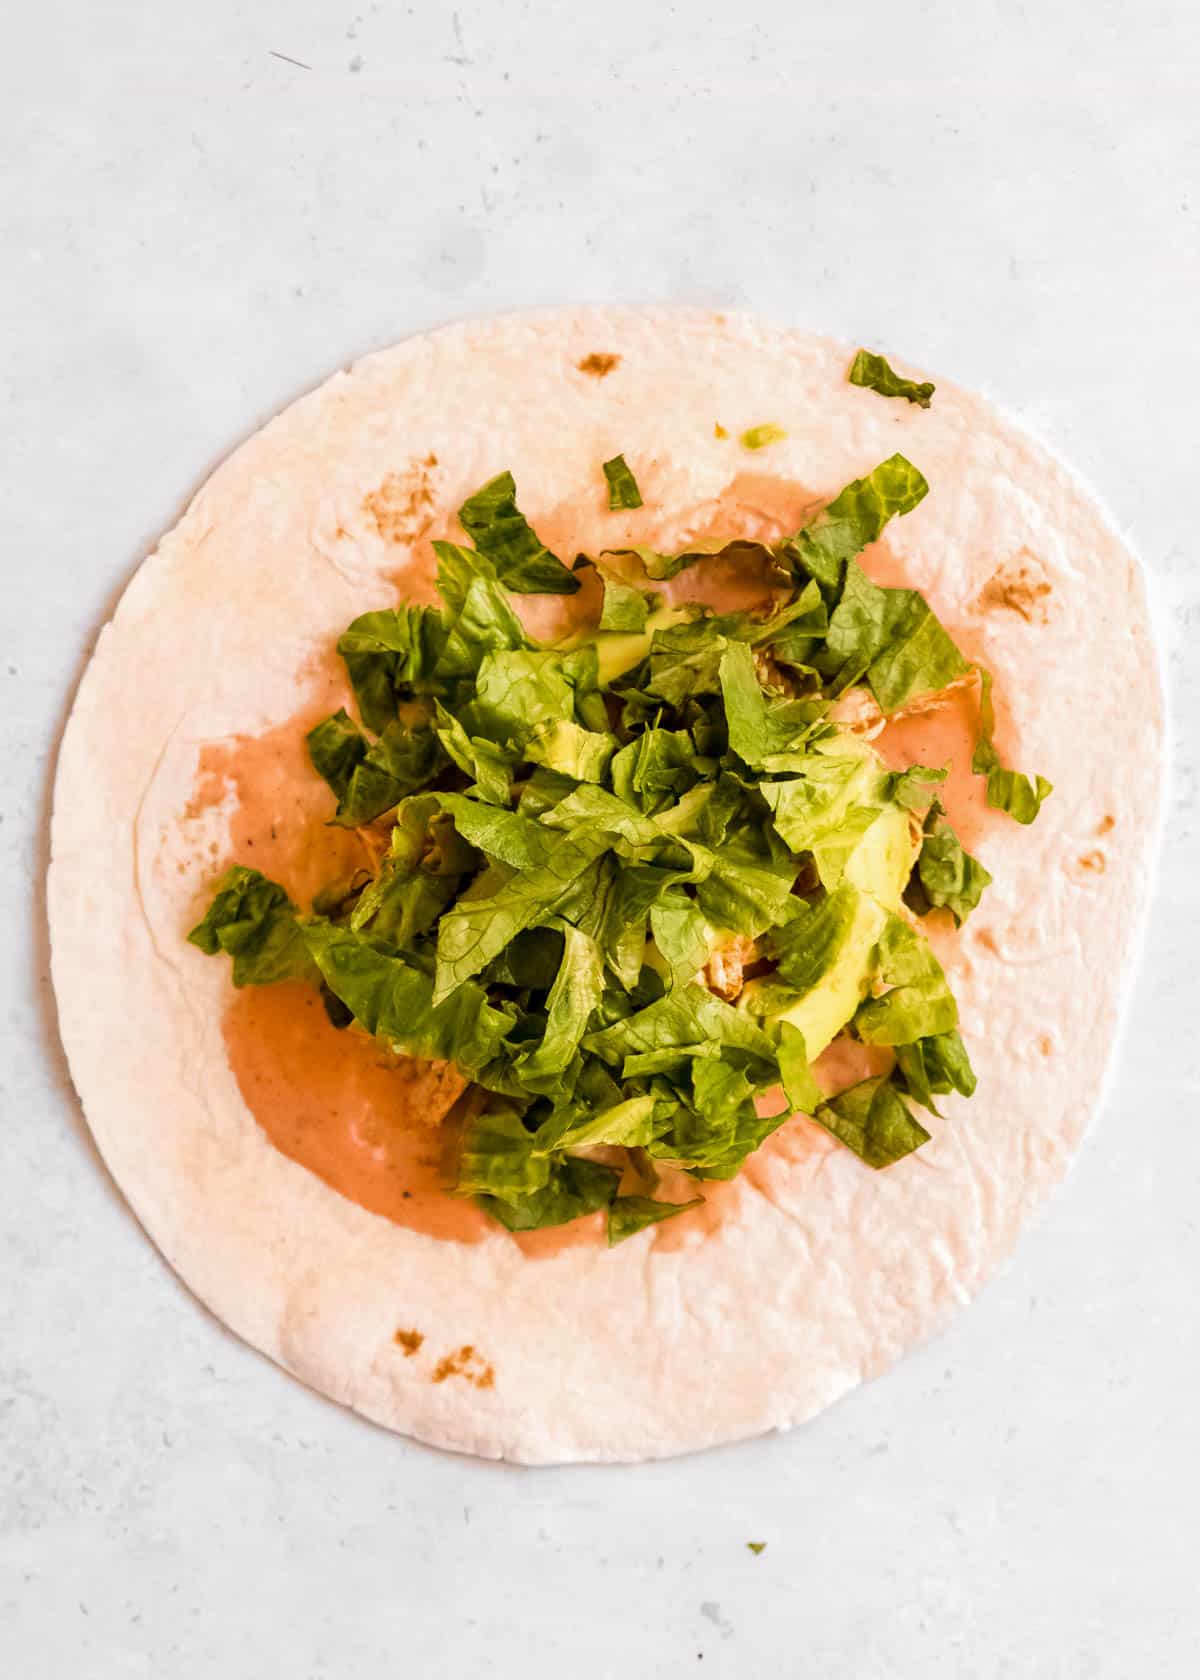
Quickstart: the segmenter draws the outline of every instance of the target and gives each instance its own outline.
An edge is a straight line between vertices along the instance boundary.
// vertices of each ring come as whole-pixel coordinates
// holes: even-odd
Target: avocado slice
[[[863,757],[863,776],[856,774],[841,805],[844,824],[860,835],[841,864],[839,883],[805,914],[775,934],[771,954],[778,960],[778,975],[749,982],[738,1003],[765,1022],[788,1022],[802,1031],[809,1060],[815,1059],[852,1017],[875,979],[878,941],[890,914],[897,912],[920,845],[908,813],[896,805],[877,805],[865,828],[860,826],[869,809],[864,807],[863,795],[881,795],[886,775],[876,754],[865,742],[832,741],[826,750],[846,756],[846,748]]]
[[[750,981],[738,1003],[766,1021],[788,1022],[802,1031],[809,1060],[816,1058],[850,1019],[867,992],[875,967],[875,951],[889,913],[869,894],[847,882],[785,931],[789,948],[780,949],[780,973],[768,980]]]
[[[644,628],[637,632],[592,631],[584,638],[596,646],[599,682],[603,687],[636,666],[649,654],[654,634],[690,619],[691,610],[686,606],[660,606],[648,614]]]

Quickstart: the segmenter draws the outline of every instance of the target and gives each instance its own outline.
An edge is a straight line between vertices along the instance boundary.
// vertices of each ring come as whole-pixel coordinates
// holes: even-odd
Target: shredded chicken
[[[732,1002],[742,991],[744,970],[754,959],[756,950],[753,940],[741,935],[735,935],[730,942],[718,947],[712,951],[704,972],[705,981],[710,990],[727,1002]]]
[[[856,687],[841,695],[830,708],[828,718],[849,731],[869,740],[875,738],[886,724],[910,716],[924,715],[939,708],[953,692],[969,686],[978,681],[973,668],[952,681],[941,690],[920,696],[893,712],[885,715],[867,689]]]

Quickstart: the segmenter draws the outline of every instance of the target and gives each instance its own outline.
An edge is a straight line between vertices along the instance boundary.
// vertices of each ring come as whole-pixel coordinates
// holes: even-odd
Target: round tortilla
[[[61,1032],[88,1120],[104,1158],[147,1231],[189,1287],[239,1335],[316,1389],[389,1427],[445,1448],[530,1463],[654,1458],[793,1425],[884,1368],[977,1292],[1073,1156],[1101,1090],[1150,871],[1161,781],[1162,721],[1158,672],[1138,565],[1091,499],[1054,459],[975,398],[940,381],[928,412],[847,384],[848,347],[739,316],[575,309],[453,326],[370,356],[287,409],[224,462],[130,584],[85,673],[62,746],[54,806],[49,908]],[[511,468],[526,516],[559,554],[711,527],[771,534],[768,475],[828,496],[899,449],[925,472],[933,493],[886,535],[907,579],[995,671],[1019,767],[1049,776],[1056,788],[1035,826],[991,829],[977,849],[996,879],[948,959],[980,1090],[971,1102],[949,1099],[925,1149],[879,1174],[827,1139],[769,1153],[740,1182],[735,1210],[713,1234],[670,1245],[653,1229],[612,1250],[576,1247],[533,1261],[502,1231],[475,1245],[435,1239],[363,1210],[270,1145],[243,1102],[221,1039],[229,969],[184,943],[201,887],[228,853],[228,810],[184,821],[202,746],[294,715],[315,660],[356,613],[396,600],[396,582],[429,598],[430,536],[455,534],[454,509],[488,477]],[[635,467],[647,509],[609,514],[599,464],[621,450]],[[788,435],[757,455],[738,443],[744,429],[770,421]],[[425,1338],[415,1355],[394,1340],[399,1325]],[[446,1378],[445,1357],[470,1346],[475,1356]]]

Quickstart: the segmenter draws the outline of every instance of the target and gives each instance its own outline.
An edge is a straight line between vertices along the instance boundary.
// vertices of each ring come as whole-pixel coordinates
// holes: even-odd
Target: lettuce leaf
[[[708,1179],[727,1179],[735,1176],[747,1157],[789,1117],[789,1109],[763,1116],[758,1113],[754,1099],[757,1086],[743,1068],[732,1065],[727,1059],[709,1054],[692,1059],[693,1105],[679,1104],[670,1131],[650,1145],[647,1152],[655,1157],[673,1160],[698,1177]]]
[[[936,386],[929,382],[917,382],[896,374],[884,356],[860,348],[856,354],[848,375],[849,383],[873,390],[886,397],[901,397],[916,405],[928,409]]]
[[[654,1137],[656,1098],[648,1094],[627,1098],[592,1116],[585,1114],[564,1126],[551,1119],[535,1136],[535,1148],[550,1153],[556,1150],[577,1150],[599,1146],[632,1148],[647,1145]]]
[[[539,725],[526,745],[525,755],[528,760],[580,781],[597,784],[603,781],[610,761],[618,747],[617,738],[610,733],[590,730],[569,719],[558,718]]]
[[[348,1007],[362,1027],[411,1056],[452,1061],[468,1075],[477,1074],[499,1054],[513,1026],[513,1012],[492,1006],[483,988],[471,983],[460,984],[449,999],[439,1000],[434,997],[433,976],[413,958],[394,949],[387,942],[316,920],[302,925],[304,942],[328,989]]]
[[[576,927],[564,922],[561,929],[564,939],[563,952],[558,972],[547,998],[547,1021],[540,1043],[522,1052],[515,1060],[514,1069],[523,1086],[531,1092],[552,1092],[564,1072],[576,1056],[593,1011],[599,1003],[603,986],[603,971],[600,953],[593,939]]]
[[[465,714],[478,733],[495,742],[517,741],[526,744],[540,725],[575,717],[575,689],[562,656],[549,650],[499,650],[486,653],[478,668],[475,697]]]
[[[838,594],[847,562],[880,537],[891,517],[910,513],[928,493],[929,485],[919,471],[902,455],[895,454],[863,478],[851,482],[802,530],[779,546],[777,552],[801,577],[815,579],[824,594]]]
[[[485,1107],[464,1129],[460,1144],[456,1188],[461,1194],[485,1196],[518,1205],[545,1188],[551,1177],[552,1165],[548,1154],[534,1152],[532,1133],[527,1129],[519,1112],[504,1102]]]
[[[684,570],[709,559],[722,559],[736,566],[740,562],[752,562],[769,557],[769,551],[763,543],[750,539],[726,539],[701,540],[674,554],[661,552],[646,545],[632,545],[605,550],[604,553],[616,557],[631,557],[639,562],[647,578],[656,582],[670,580]]]
[[[696,1197],[682,1203],[675,1203],[635,1196],[618,1196],[609,1207],[607,1226],[607,1240],[610,1247],[624,1241],[650,1226],[675,1216],[699,1205],[704,1198]]]
[[[607,1028],[585,1036],[583,1048],[612,1064],[634,1054],[671,1048],[716,1045],[737,1065],[757,1065],[770,1071],[774,1066],[774,1047],[768,1035],[701,985],[677,986],[660,999]]]
[[[603,464],[603,470],[608,486],[608,507],[613,511],[641,508],[643,501],[637,482],[621,453]]]
[[[883,1046],[897,1046],[955,1031],[958,1021],[957,1005],[943,970],[929,944],[900,917],[890,916],[879,944],[879,978],[891,989],[861,1004],[853,1019],[856,1032],[865,1043]]]
[[[1032,780],[1027,776],[1004,767],[993,742],[994,718],[991,674],[980,667],[980,730],[972,761],[972,772],[987,776],[986,795],[989,807],[1004,811],[1022,825],[1031,824],[1036,818],[1044,801],[1053,791],[1053,785],[1039,774]]]
[[[379,735],[396,716],[397,696],[407,691],[423,692],[432,681],[444,638],[443,615],[435,608],[406,606],[369,612],[358,616],[340,636],[336,647],[346,666],[360,715],[368,728]]]
[[[459,508],[459,520],[480,553],[487,557],[504,587],[521,594],[574,594],[581,582],[545,547],[517,507],[515,482],[510,471],[498,474],[479,489]]]
[[[905,893],[905,901],[916,914],[924,915],[934,908],[948,908],[960,927],[979,902],[992,877],[983,865],[964,849],[953,829],[941,814],[941,807],[935,802],[914,871]]]
[[[615,754],[610,764],[610,775],[615,795],[646,814],[653,815],[675,802],[699,780],[702,773],[694,743],[687,732],[651,727]]]
[[[522,930],[549,918],[571,887],[609,845],[609,838],[602,834],[568,834],[558,838],[544,863],[511,875],[488,894],[460,898],[439,924],[437,946],[437,981],[433,996],[438,1003],[450,998],[461,985],[483,969]]]
[[[658,597],[647,591],[627,585],[601,571],[603,590],[603,603],[598,628],[602,632],[640,633],[645,630],[648,616]]]
[[[787,779],[760,783],[758,790],[771,810],[775,828],[792,851],[798,853],[811,849],[826,835],[844,826],[847,813],[847,800],[852,786],[862,769],[862,758],[857,756],[838,757],[831,754],[815,753],[797,767],[797,774]],[[870,814],[872,821],[879,811],[874,807]]]
[[[924,812],[937,802],[931,789],[947,779],[948,769],[914,765],[903,771],[890,774],[883,797],[912,813]]]
[[[444,602],[437,659],[426,681],[412,684],[417,693],[429,689],[453,694],[458,686],[475,676],[487,652],[531,648],[531,642],[511,604],[490,561],[482,553],[437,539],[432,545],[438,561],[437,586]]]
[[[438,701],[435,705],[435,732],[447,757],[475,782],[477,792],[484,801],[497,806],[507,806],[511,795],[512,775],[515,759],[494,744],[480,737],[470,737],[459,720]]]
[[[551,1161],[547,1182],[539,1189],[518,1199],[507,1200],[483,1194],[476,1195],[479,1205],[510,1231],[527,1231],[557,1226],[608,1207],[614,1201],[621,1174],[614,1169],[586,1159],[568,1155]]]
[[[823,1100],[810,1067],[803,1032],[786,1020],[781,1025],[778,1057],[781,1079],[785,1095],[792,1111],[811,1115]]]
[[[865,678],[884,714],[895,711],[916,694],[939,691],[970,669],[965,659],[920,594],[911,590],[877,587],[852,559],[847,564],[843,591],[830,619],[825,645],[815,662],[837,694]]]
[[[232,979],[235,986],[272,984],[284,980],[314,978],[314,968],[294,908],[283,889],[254,869],[235,864],[217,881],[214,896],[205,917],[188,933],[188,940],[210,956],[222,951],[232,957]]]
[[[791,861],[784,873],[764,862],[753,862],[730,854],[728,849],[716,854],[711,871],[697,884],[695,901],[699,911],[713,926],[755,939],[768,929],[785,923],[798,909],[798,900],[792,895],[797,866]]]
[[[896,1047],[897,1074],[904,1090],[916,1101],[936,1115],[934,1096],[956,1091],[966,1097],[973,1095],[977,1082],[962,1038],[956,1030]]]
[[[855,924],[860,895],[858,889],[846,884],[809,903],[802,903],[791,920],[773,929],[765,942],[765,951],[776,963],[779,977],[800,995],[805,995],[828,973]]]
[[[367,754],[368,743],[361,730],[342,707],[337,712],[314,727],[305,737],[312,765],[332,789],[340,803],[345,795],[353,772]]]
[[[876,1076],[852,1086],[818,1105],[812,1117],[870,1167],[880,1169],[895,1163],[929,1140],[930,1134],[914,1117],[889,1079]]]
[[[438,774],[445,762],[437,735],[427,727],[414,728],[397,718],[387,726],[352,769],[332,820],[338,826],[356,827],[370,822],[398,804],[400,800],[426,786]]]

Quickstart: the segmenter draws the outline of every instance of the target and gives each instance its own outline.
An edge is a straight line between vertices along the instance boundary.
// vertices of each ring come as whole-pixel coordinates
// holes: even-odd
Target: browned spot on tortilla
[[[406,1358],[414,1356],[423,1344],[425,1338],[421,1332],[413,1329],[397,1329],[394,1334],[393,1340],[403,1351]]]
[[[1105,855],[1101,850],[1095,849],[1080,856],[1077,860],[1078,865],[1081,869],[1093,873],[1102,873],[1106,870],[1107,862]]]
[[[495,1375],[493,1366],[475,1351],[474,1347],[468,1344],[441,1359],[435,1369],[431,1380],[438,1384],[452,1377],[462,1377],[479,1389],[488,1389],[494,1386]]]
[[[1038,1048],[1043,1056],[1049,1058],[1054,1052],[1055,1047],[1054,1042],[1051,1036],[1047,1034],[1042,1034],[1037,1041]]]
[[[1025,549],[1000,566],[984,586],[979,597],[979,609],[1007,609],[1017,613],[1027,622],[1045,622],[1048,616],[1045,601],[1052,591],[1040,561]]]
[[[592,352],[581,359],[577,364],[578,371],[599,378],[607,376],[622,360],[619,354],[603,352]]]
[[[1115,816],[1111,814],[1106,814],[1097,826],[1096,833],[1100,836],[1105,835],[1112,831],[1115,826],[1116,822]]]
[[[438,465],[436,455],[432,452],[423,460],[415,462],[407,471],[388,474],[377,488],[364,498],[363,509],[371,517],[380,536],[387,542],[407,544],[412,543],[428,529],[433,517],[434,499],[431,478],[432,469]]]

